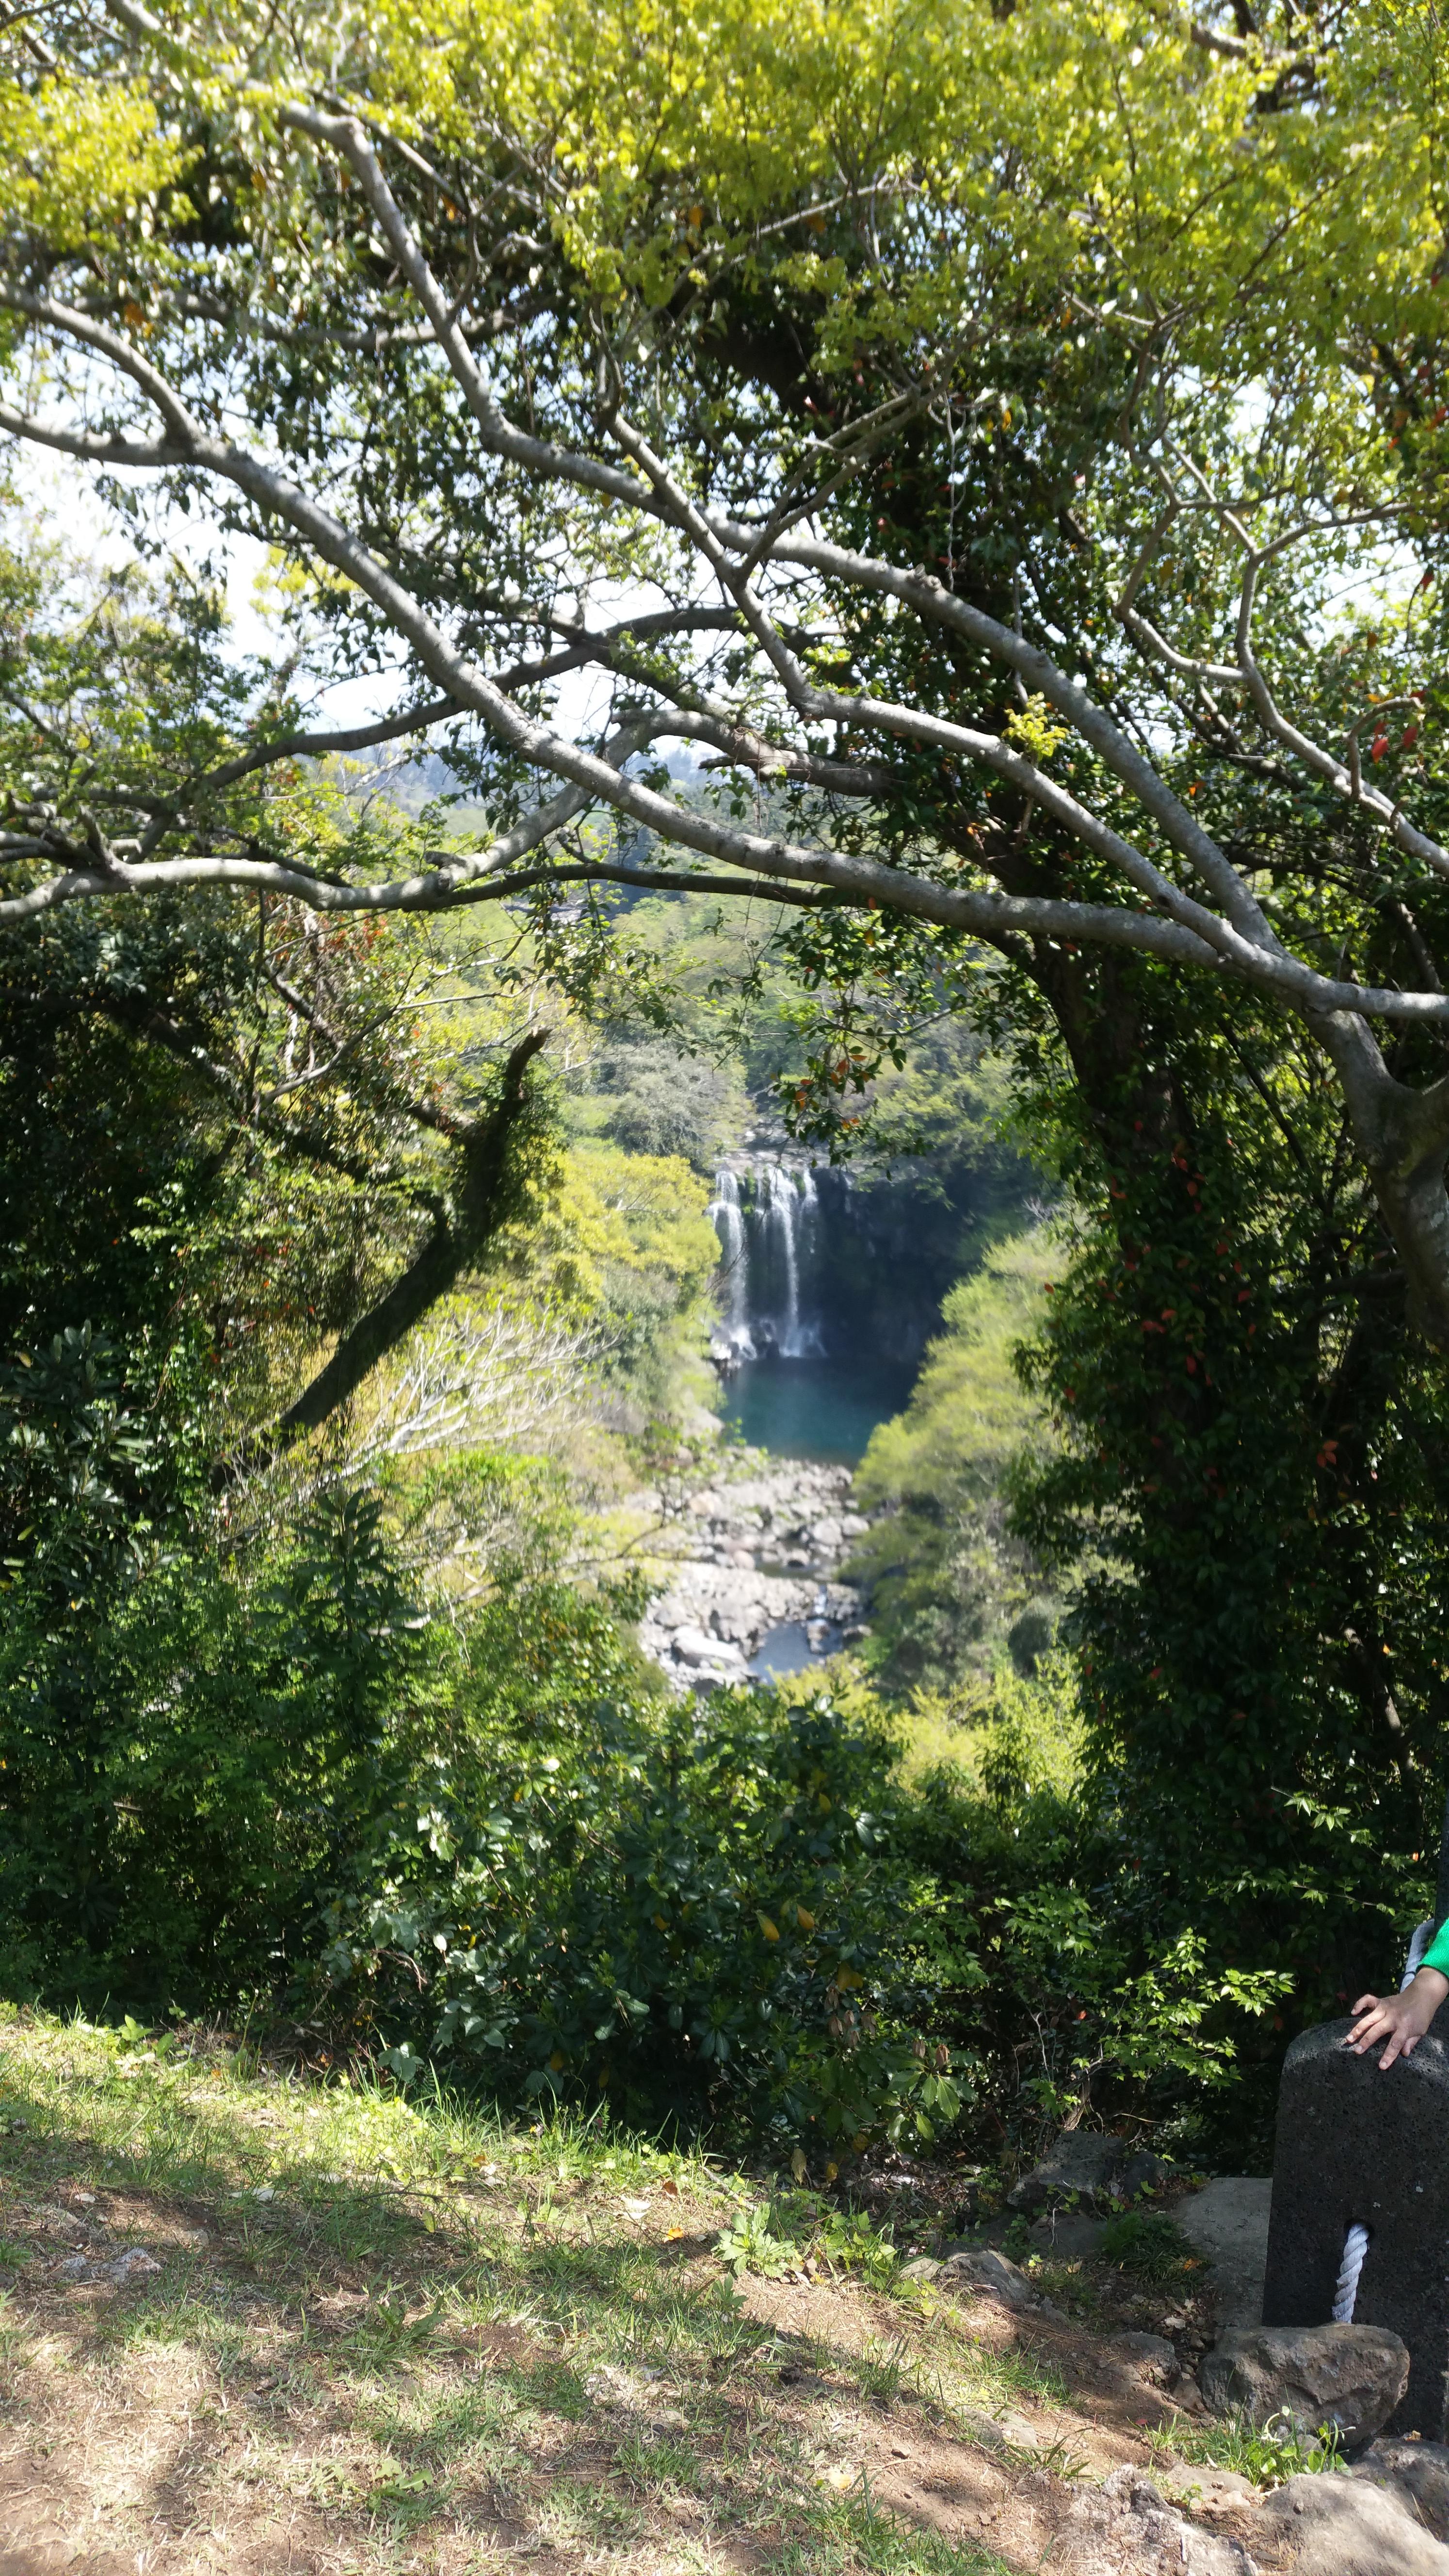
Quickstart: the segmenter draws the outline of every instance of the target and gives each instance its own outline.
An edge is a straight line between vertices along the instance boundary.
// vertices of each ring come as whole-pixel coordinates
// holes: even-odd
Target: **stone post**
[[[1389,2327],[1409,2347],[1409,2385],[1388,2429],[1443,2443],[1449,2433],[1449,2008],[1447,2004],[1411,2056],[1380,2072],[1377,2051],[1354,2057],[1341,2045],[1351,2023],[1340,2020],[1305,2031],[1289,2046],[1281,2082],[1263,2314],[1267,2326],[1311,2326],[1329,2322],[1347,2228],[1362,2223],[1370,2233],[1354,2311],[1354,2323]],[[1438,1904],[1449,1912],[1449,1837],[1447,1832]]]

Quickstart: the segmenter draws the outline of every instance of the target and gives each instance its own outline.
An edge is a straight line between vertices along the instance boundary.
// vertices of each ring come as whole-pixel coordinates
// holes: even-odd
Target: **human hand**
[[[1401,2053],[1407,2058],[1426,2031],[1449,1991],[1449,1981],[1435,1968],[1420,1969],[1409,1987],[1400,1993],[1382,1999],[1366,1993],[1354,2006],[1355,2021],[1343,2044],[1353,2053],[1362,2055],[1383,2038],[1388,2042],[1378,2064],[1385,2071]]]

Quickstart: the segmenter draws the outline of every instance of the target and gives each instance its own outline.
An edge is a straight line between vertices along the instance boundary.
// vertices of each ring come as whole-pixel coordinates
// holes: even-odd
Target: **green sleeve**
[[[1438,1928],[1419,1965],[1433,1968],[1449,1978],[1449,1918]]]

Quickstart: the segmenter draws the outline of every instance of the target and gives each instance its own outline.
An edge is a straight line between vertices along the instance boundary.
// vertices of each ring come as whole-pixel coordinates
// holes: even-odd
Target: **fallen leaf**
[[[627,2215],[637,2220],[645,2217],[649,2214],[650,2204],[647,2199],[624,2199],[620,2204]]]

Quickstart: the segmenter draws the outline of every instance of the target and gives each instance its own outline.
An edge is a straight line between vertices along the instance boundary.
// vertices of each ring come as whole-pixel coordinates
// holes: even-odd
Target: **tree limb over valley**
[[[1401,5],[1259,32],[1035,6],[1000,21],[971,1],[922,26],[884,9],[851,36],[766,10],[744,36],[705,6],[685,13],[678,88],[617,18],[553,11],[548,71],[522,18],[381,16],[355,28],[109,5],[44,13],[13,39],[8,86],[22,142],[6,186],[6,433],[81,462],[144,515],[149,486],[277,547],[328,633],[336,668],[391,669],[400,710],[362,733],[437,732],[474,745],[492,831],[397,878],[313,872],[276,833],[238,834],[224,807],[229,781],[317,749],[320,738],[263,723],[231,761],[154,797],[14,807],[0,836],[0,925],[207,886],[302,900],[320,914],[451,910],[591,887],[689,884],[825,913],[842,939],[895,917],[942,962],[988,949],[1042,987],[1065,1025],[1083,951],[1234,983],[1304,1026],[1332,1065],[1421,1329],[1449,1344],[1449,1000],[1440,970],[1449,830],[1436,764],[1445,411],[1431,15]],[[753,147],[717,112],[717,91],[753,83],[763,123]],[[701,746],[714,786],[681,788],[658,759],[669,741]],[[611,844],[573,828],[601,812],[618,818]]]

